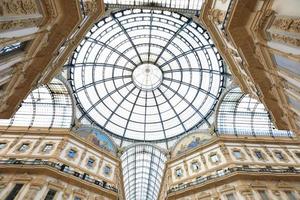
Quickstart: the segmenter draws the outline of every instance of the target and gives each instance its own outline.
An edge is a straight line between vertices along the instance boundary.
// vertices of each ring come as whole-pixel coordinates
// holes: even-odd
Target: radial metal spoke
[[[99,100],[95,103],[88,109],[86,111],[83,115],[80,116],[79,120],[80,120],[86,115],[93,109],[96,108],[99,103],[103,102],[106,98],[111,96],[114,93],[122,89],[123,88],[127,87],[128,85],[133,84],[132,81],[129,82],[121,86],[116,88],[112,91],[104,96],[103,98],[99,98]]]
[[[153,10],[149,11],[151,12],[150,19],[150,25],[149,29],[150,29],[149,37],[149,41],[148,56],[148,62],[150,62],[150,58],[151,48],[151,44],[152,30],[153,16]]]
[[[119,11],[114,11],[94,26],[86,36],[86,40],[79,45],[73,55],[69,64],[64,66],[69,70],[68,79],[71,84],[77,104],[82,115],[80,121],[84,117],[120,140],[120,146],[127,142],[165,142],[164,146],[169,147],[170,141],[192,129],[208,124],[213,110],[225,84],[222,59],[219,55],[207,32],[199,24],[192,22],[192,18],[188,18],[178,13],[140,9],[138,10],[127,9]],[[150,188],[153,183],[139,183],[139,187],[147,187],[148,191],[141,194],[138,188],[131,187],[130,195],[140,198],[156,193],[156,189]],[[191,113],[184,112],[182,106],[188,106]],[[174,99],[181,100],[182,104],[177,104]],[[122,124],[117,121],[118,117],[123,119]],[[189,115],[189,119],[183,118],[185,114]],[[182,91],[186,94],[176,94]],[[166,111],[170,116],[164,115]],[[126,113],[121,113],[124,108]],[[96,97],[90,95],[94,93]]]
[[[164,78],[164,80],[168,80],[169,81],[174,82],[185,85],[189,87],[191,87],[195,89],[195,90],[199,90],[200,91],[206,95],[210,96],[212,98],[217,99],[217,96],[216,96],[208,91],[205,90],[200,87],[198,87],[189,83],[184,82],[179,80],[168,78]]]
[[[153,90],[152,92],[155,102],[158,112],[158,113],[162,127],[162,131],[164,135],[165,139],[167,139],[166,132],[163,121],[160,110],[157,100],[156,96]],[[166,145],[168,149],[168,143],[166,140]]]
[[[105,47],[121,56],[131,63],[135,66],[137,66],[137,64],[132,61],[132,60],[122,53],[116,49],[110,46],[109,45],[97,40],[93,38],[87,37],[85,37],[86,40],[92,43],[100,45]]]
[[[114,115],[117,110],[122,104],[126,99],[127,101],[127,97],[132,93],[134,89],[136,89],[135,85],[127,94],[121,101],[122,102],[118,103],[117,107],[114,109],[110,115],[106,120],[105,125],[104,123],[103,127],[107,127],[106,126],[110,120],[113,115]]]
[[[111,15],[114,20],[122,30],[123,32],[126,36],[129,41],[134,49],[140,61],[140,63],[144,63],[143,62],[138,51],[137,51],[136,47],[131,38],[124,27],[121,23],[115,16],[116,15],[112,14]]]
[[[200,115],[200,117],[208,124],[209,128],[211,125],[207,120],[205,116],[193,105],[193,102],[191,102],[187,101],[185,97],[181,95],[178,91],[176,91],[173,89],[169,87],[163,83],[162,84],[162,85],[169,89],[171,91],[176,95],[178,96],[184,101],[188,104],[188,107],[192,107],[196,113]]]
[[[78,88],[75,90],[77,93],[88,88],[92,86],[94,86],[98,84],[108,82],[106,81],[111,81],[120,79],[124,79],[131,78],[131,75],[125,75],[123,76],[117,76],[104,79],[103,79],[96,81],[92,82],[88,84],[83,85],[82,87]]]
[[[215,70],[210,69],[196,68],[184,68],[180,69],[175,69],[163,71],[165,75],[167,73],[183,72],[201,72],[210,73],[218,75],[221,75],[222,73],[222,72]]]
[[[165,95],[160,89],[159,87],[158,90],[165,99],[167,103],[168,103],[170,107],[173,111],[178,120],[179,120],[180,124],[183,128],[186,133],[187,130],[184,125],[181,119],[176,111],[173,106],[172,104],[171,106],[171,104]]]
[[[122,137],[123,139],[126,133],[127,128],[130,121],[131,117],[133,113],[133,111],[135,107],[139,96],[142,90],[139,90],[139,91],[136,97],[135,101],[133,105],[130,113],[128,119],[124,128],[124,131]],[[121,142],[120,146],[122,147],[123,141],[122,139]]]
[[[171,43],[178,35],[178,34],[192,22],[192,19],[190,18],[189,17],[188,21],[183,24],[173,35],[169,40],[160,53],[157,57],[157,58],[154,63],[155,65],[159,59],[164,52]]]
[[[110,67],[124,70],[132,72],[133,70],[133,69],[125,67],[126,66],[121,66],[113,64],[105,63],[92,63],[86,62],[88,63],[79,63],[64,65],[64,67],[69,68],[73,68],[90,67]]]
[[[175,57],[160,65],[160,69],[161,68],[179,58],[187,55],[191,53],[193,53],[197,51],[208,49],[213,48],[211,47],[215,47],[215,45],[213,44],[209,44],[207,45],[206,45],[199,47],[194,48],[180,54],[175,56]]]

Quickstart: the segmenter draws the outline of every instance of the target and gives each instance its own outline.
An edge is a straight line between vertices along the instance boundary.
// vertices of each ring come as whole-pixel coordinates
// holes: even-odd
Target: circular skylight
[[[223,86],[223,67],[222,60],[208,33],[191,19],[174,12],[154,10],[135,9],[121,11],[114,13],[95,24],[74,52],[70,63],[69,78],[80,113],[79,120],[86,119],[120,139],[139,141],[167,141],[198,127],[205,123],[209,124],[208,119],[213,111]]]
[[[132,77],[133,82],[139,89],[147,91],[155,90],[162,82],[162,80],[163,76],[162,71],[159,67],[160,66],[155,66],[154,64],[148,63],[144,63],[138,66],[133,70]]]

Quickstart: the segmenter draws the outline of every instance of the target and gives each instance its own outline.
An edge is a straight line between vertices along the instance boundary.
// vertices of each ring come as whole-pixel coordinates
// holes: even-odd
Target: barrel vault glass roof
[[[124,182],[124,186],[126,199],[131,200],[153,200],[157,199],[164,170],[166,159],[167,161],[166,155],[159,149],[154,146],[147,144],[139,144],[130,147],[125,151],[121,157],[122,163]]]
[[[224,70],[222,60],[206,30],[189,18],[175,12],[167,11],[143,9],[130,9],[112,13],[94,25],[75,51],[69,64],[69,80],[80,111],[79,120],[87,119],[93,124],[98,126],[119,139],[121,147],[124,140],[131,141],[162,142],[174,139],[187,132],[203,125],[210,126],[209,119],[224,85]]]

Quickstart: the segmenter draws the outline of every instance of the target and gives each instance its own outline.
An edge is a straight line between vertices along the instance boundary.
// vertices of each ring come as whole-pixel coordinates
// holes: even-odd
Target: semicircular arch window
[[[224,69],[222,59],[206,30],[189,18],[174,12],[156,10],[135,9],[116,12],[96,23],[87,34],[75,51],[69,64],[69,78],[80,112],[79,120],[86,119],[120,139],[140,141],[164,141],[175,138],[206,123],[209,125],[208,119],[211,115],[224,85]]]
[[[227,92],[223,99],[217,112],[217,130],[218,134],[227,134],[242,135],[265,136],[293,136],[293,133],[291,131],[283,130],[279,130],[275,128],[271,120],[270,116],[268,112],[265,108],[263,104],[254,98],[251,98],[249,94],[245,94],[241,89],[237,87],[232,89]]]
[[[22,102],[18,110],[11,119],[0,119],[0,126],[8,128],[21,126],[29,129],[33,127],[46,128],[48,129],[53,128],[70,128],[72,121],[72,101],[67,89],[63,82],[61,80],[54,78],[50,83],[41,86],[33,90]]]

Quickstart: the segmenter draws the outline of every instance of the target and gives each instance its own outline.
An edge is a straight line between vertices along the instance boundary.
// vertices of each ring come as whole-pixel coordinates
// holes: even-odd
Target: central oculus
[[[153,64],[149,63],[145,63],[140,65],[135,68],[132,75],[133,83],[140,89],[146,91],[151,91],[159,87],[162,82],[163,76],[162,72],[160,69],[160,68]]]

